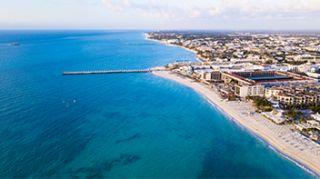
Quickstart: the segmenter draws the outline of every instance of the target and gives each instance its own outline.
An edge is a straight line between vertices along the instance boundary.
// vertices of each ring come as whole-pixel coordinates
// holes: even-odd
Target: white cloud
[[[256,17],[256,18],[263,17],[281,17],[294,18],[299,17],[302,15],[306,15],[314,13],[320,13],[320,0],[224,0],[219,2],[215,5],[213,5],[211,9],[214,9],[213,13],[209,13],[214,16],[218,16],[222,14],[228,15],[234,17],[238,17],[242,18],[251,17],[249,18]]]
[[[142,12],[151,16],[159,17],[168,19],[173,18],[210,18],[214,17],[247,18],[295,18],[308,17],[309,14],[320,13],[320,0],[215,0],[217,1],[209,0],[196,1],[168,0],[157,1],[155,0],[101,0],[110,10],[117,12],[129,12]]]
[[[108,8],[111,10],[116,11],[123,11],[125,7],[121,4],[115,3],[113,1],[109,0],[102,0],[103,4]]]
[[[134,11],[140,12],[144,14],[162,18],[176,18],[179,13],[184,13],[181,9],[177,7],[173,7],[169,5],[164,5],[163,3],[159,4],[158,2],[154,0],[150,0],[141,2],[132,0],[102,0],[103,3],[111,10],[115,12],[136,12]]]

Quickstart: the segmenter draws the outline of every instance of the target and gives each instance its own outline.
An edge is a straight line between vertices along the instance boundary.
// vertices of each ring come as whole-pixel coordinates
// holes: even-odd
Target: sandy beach
[[[145,40],[148,40],[163,44],[167,46],[178,47],[183,49],[187,51],[189,51],[195,54],[196,58],[197,61],[202,62],[206,62],[209,60],[207,59],[206,59],[198,55],[197,56],[197,51],[195,50],[193,50],[183,46],[171,44],[165,41],[159,40],[157,40],[149,38],[147,34],[145,34]]]
[[[172,80],[191,88],[203,96],[215,107],[224,112],[227,116],[238,124],[257,136],[261,138],[269,144],[275,149],[289,159],[290,159],[302,167],[320,176],[320,145],[316,143],[296,132],[291,131],[291,125],[277,125],[270,121],[260,114],[254,112],[255,110],[253,106],[248,102],[228,101],[222,101],[217,92],[217,91],[197,82],[194,82],[192,79],[186,78],[168,71],[158,71],[152,73],[156,75],[167,79]],[[248,113],[252,111],[252,115]]]

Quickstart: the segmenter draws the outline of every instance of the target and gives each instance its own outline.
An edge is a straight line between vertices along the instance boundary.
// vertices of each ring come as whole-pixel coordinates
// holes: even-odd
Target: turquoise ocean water
[[[156,42],[144,40],[143,32],[129,31],[0,31],[0,178],[10,177],[93,177],[127,178],[137,177],[170,178],[174,177],[185,178],[249,177],[260,178],[312,178],[312,175],[272,150],[267,144],[256,138],[227,118],[199,95],[190,89],[173,82],[148,74],[99,75],[85,76],[61,76],[62,71],[84,70],[125,69],[146,68],[165,64],[179,60],[195,60],[194,54],[179,48],[165,46]]]

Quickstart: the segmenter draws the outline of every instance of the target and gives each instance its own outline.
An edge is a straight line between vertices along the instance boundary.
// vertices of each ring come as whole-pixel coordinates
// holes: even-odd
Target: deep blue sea
[[[237,178],[241,177],[260,178],[312,178],[312,175],[274,151],[265,143],[255,137],[226,117],[195,92],[188,88],[167,80],[148,74],[128,74],[77,76],[62,76],[62,71],[147,68],[162,65],[179,60],[195,60],[194,54],[176,47],[168,47],[156,42],[144,40],[143,32],[135,31],[0,31],[0,178],[15,177],[68,177],[151,178]]]

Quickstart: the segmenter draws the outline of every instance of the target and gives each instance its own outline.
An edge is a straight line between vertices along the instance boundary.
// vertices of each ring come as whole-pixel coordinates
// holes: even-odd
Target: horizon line
[[[133,29],[119,28],[0,28],[0,31],[154,31],[196,31],[200,31],[211,32],[209,31],[215,32],[213,31],[220,32],[319,32],[320,34],[320,29],[168,29],[161,29],[141,28],[131,28]]]

